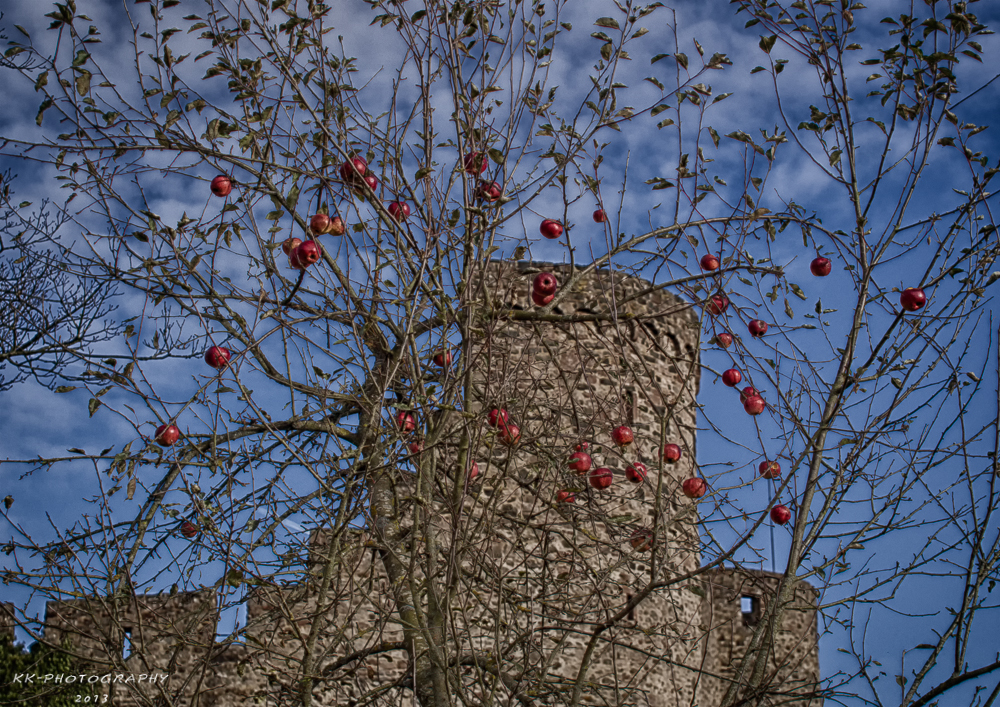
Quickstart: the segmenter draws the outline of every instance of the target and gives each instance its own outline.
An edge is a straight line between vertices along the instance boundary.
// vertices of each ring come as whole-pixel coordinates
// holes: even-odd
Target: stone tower
[[[386,469],[400,516],[424,519],[395,546],[383,542],[377,518],[367,517],[366,529],[316,530],[310,544],[311,579],[295,586],[259,586],[250,597],[239,688],[229,693],[217,679],[198,705],[240,704],[248,693],[266,696],[266,704],[292,704],[304,668],[312,675],[317,705],[410,705],[414,666],[408,663],[393,585],[378,557],[390,552],[409,560],[415,597],[425,613],[434,604],[444,618],[438,638],[439,660],[463,666],[462,691],[480,702],[562,704],[578,689],[581,703],[672,707],[717,705],[777,581],[765,572],[700,571],[697,503],[680,493],[681,481],[695,474],[695,404],[699,379],[700,324],[690,305],[643,280],[603,269],[583,273],[567,265],[494,262],[474,281],[478,338],[467,351],[473,381],[466,412],[434,417],[439,430],[429,448]],[[785,696],[814,688],[819,676],[814,591],[802,583],[771,657],[776,685]],[[542,270],[554,273],[561,283],[561,298],[554,310],[561,322],[531,316],[530,281]],[[614,484],[600,491],[566,467],[567,456],[585,442],[596,467],[612,469]],[[491,408],[505,408],[521,432],[516,444],[505,444],[502,431],[483,422]],[[455,494],[460,448],[477,461],[479,474]],[[635,433],[635,443],[620,449],[610,440],[612,428],[627,424]],[[434,488],[417,488],[414,464],[431,465]],[[654,534],[653,551],[634,550],[630,540],[637,531]],[[648,467],[645,482],[631,483],[625,467],[638,461]],[[684,455],[675,465],[662,462],[665,443],[679,444]],[[432,587],[447,587],[446,600],[431,601]],[[559,490],[575,493],[574,503],[556,501]],[[67,616],[74,608],[64,602],[50,616]],[[188,651],[212,652],[203,637]],[[142,636],[152,646],[161,637],[153,630]],[[819,705],[803,698],[791,704]]]

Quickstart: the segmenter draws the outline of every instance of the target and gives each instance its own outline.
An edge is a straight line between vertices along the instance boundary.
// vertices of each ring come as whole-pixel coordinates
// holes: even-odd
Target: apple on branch
[[[212,181],[210,185],[210,189],[215,196],[222,197],[228,196],[232,190],[232,182],[230,177],[226,175],[217,175]]]
[[[159,426],[155,432],[154,439],[157,444],[166,447],[171,446],[179,440],[180,436],[179,428],[173,424],[165,424]]]
[[[562,224],[555,220],[551,219],[546,219],[541,222],[540,231],[543,236],[548,239],[557,239],[564,233],[564,228]]]
[[[627,466],[625,472],[626,477],[630,482],[638,484],[643,483],[647,477],[648,469],[642,462],[635,461]]]

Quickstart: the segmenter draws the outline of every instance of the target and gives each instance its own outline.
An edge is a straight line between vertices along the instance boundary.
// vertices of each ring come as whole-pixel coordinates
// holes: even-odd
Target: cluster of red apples
[[[740,392],[740,400],[748,414],[755,416],[761,414],[766,409],[766,404],[759,392],[752,386],[746,386]],[[926,296],[921,288],[907,288],[900,294],[900,305],[906,311],[912,312],[920,309],[926,304]],[[711,296],[705,304],[705,310],[714,317],[721,316],[728,309],[730,302],[726,294],[720,292]],[[810,271],[815,277],[826,277],[832,272],[832,261],[826,257],[818,256],[810,262]],[[763,478],[774,479],[780,477],[780,465],[774,461],[764,460],[759,466],[759,473]],[[736,388],[743,379],[742,373],[736,368],[730,368],[722,373],[722,382],[728,387]],[[779,524],[787,523],[791,517],[791,512],[786,506],[778,504],[771,509],[770,516],[773,521]],[[760,338],[768,331],[768,323],[756,318],[748,321],[748,330],[752,338]],[[701,268],[707,272],[718,270],[721,264],[719,257],[713,254],[706,254],[700,260]],[[732,345],[734,338],[730,332],[724,331],[715,335],[715,340],[722,348],[727,349]],[[689,479],[685,484],[695,480]]]
[[[593,460],[588,451],[590,445],[586,442],[580,442],[568,459],[567,466],[570,470],[581,476],[587,476],[590,485],[597,490],[605,490],[614,484],[614,472],[608,467],[593,468]],[[644,527],[634,530],[630,538],[630,544],[636,551],[643,552],[652,550],[655,539],[652,530]],[[624,452],[635,440],[634,432],[629,426],[621,425],[611,430],[612,441]],[[681,490],[688,498],[699,498],[707,492],[707,483],[701,477],[691,477],[683,482]],[[633,484],[642,484],[647,480],[648,468],[640,461],[632,461],[625,467],[625,478]],[[662,450],[662,461],[668,464],[676,464],[682,457],[683,452],[680,446],[674,443],[667,443]],[[555,499],[557,503],[575,503],[577,494],[567,489],[559,489],[556,494]]]

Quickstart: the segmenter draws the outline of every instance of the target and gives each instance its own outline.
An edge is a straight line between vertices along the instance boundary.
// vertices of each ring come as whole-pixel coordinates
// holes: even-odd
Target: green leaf
[[[164,129],[169,129],[181,119],[182,113],[178,110],[171,110],[168,114],[165,122]]]
[[[292,186],[287,195],[286,200],[289,210],[294,210],[298,200],[300,192],[299,186],[297,184]]]
[[[58,386],[55,390],[56,393],[66,393],[77,389],[77,386]]]
[[[842,152],[840,149],[834,149],[831,153],[829,158],[830,166],[836,166],[839,162],[841,158]]]
[[[653,190],[661,190],[670,188],[674,187],[674,184],[663,178],[657,177],[645,181],[646,184],[653,184]]]
[[[72,62],[72,67],[77,67],[81,66],[90,58],[90,54],[84,50],[80,49],[76,54]]]
[[[683,53],[678,53],[674,55],[676,62],[685,69],[689,68],[688,67],[688,57]]]
[[[36,116],[36,125],[40,126],[42,124],[44,112],[54,104],[52,98],[46,98],[41,104],[39,108],[38,112]]]
[[[772,35],[768,37],[762,36],[759,43],[760,48],[766,53],[770,54],[771,51],[777,39],[777,35]]]
[[[796,284],[792,283],[790,285],[791,289],[796,296],[805,301],[807,298],[801,287]]]
[[[595,22],[595,26],[614,29],[620,29],[619,23],[615,19],[608,17],[601,17]]]
[[[100,401],[96,398],[90,399],[88,404],[89,416],[92,417],[100,406],[101,405]]]

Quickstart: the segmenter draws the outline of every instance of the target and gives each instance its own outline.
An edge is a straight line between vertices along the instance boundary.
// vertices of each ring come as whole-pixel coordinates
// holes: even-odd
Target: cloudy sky
[[[717,190],[730,206],[741,203],[748,160],[755,159],[753,175],[767,175],[755,205],[783,213],[790,201],[817,212],[828,230],[854,230],[853,208],[810,134],[802,137],[808,152],[791,143],[779,144],[773,169],[735,140],[723,138],[717,150],[708,136],[708,125],[722,136],[741,130],[758,141],[810,119],[810,106],[821,102],[815,73],[802,57],[779,44],[768,57],[758,45],[761,33],[729,2],[685,0],[650,17],[649,34],[629,47],[631,61],[622,67],[620,106],[654,106],[661,92],[647,77],[657,77],[669,86],[676,66],[670,58],[650,64],[655,55],[672,52],[675,26],[679,49],[694,60],[702,46],[706,59],[721,52],[733,62],[726,70],[705,72],[697,81],[710,84],[712,103],[701,131],[689,130],[683,141],[648,116],[624,124],[621,132],[606,131],[601,186],[613,233],[637,234],[674,222],[673,192],[649,189],[649,180],[675,177],[680,152],[691,149],[695,134],[713,162],[708,170],[728,182]],[[803,448],[790,427],[776,420],[751,421],[716,376],[734,363],[730,355],[709,347],[703,357],[698,462],[706,478],[719,480],[717,492],[702,507],[711,533],[723,546],[748,526],[738,510],[767,507],[769,488],[752,484],[757,462],[766,457],[794,458]],[[71,448],[92,454],[153,432],[151,420],[104,410],[88,416],[88,394],[82,389],[61,393],[29,380],[2,392],[0,458],[11,460],[72,456]],[[853,281],[842,265],[850,258],[829,241],[817,245],[840,266],[820,284],[807,273],[817,242],[804,246],[796,228],[773,242],[745,239],[741,248],[784,267],[789,281],[802,285],[805,298],[789,297],[798,319],[785,319],[785,296],[773,302],[748,294],[744,306],[754,303],[760,316],[789,332],[803,321],[822,328],[800,332],[805,356],[826,373],[847,328]],[[102,511],[93,503],[106,462],[78,461],[39,471],[26,462],[0,464],[0,496],[10,494],[15,502],[0,526],[0,541],[16,537],[15,525],[39,543],[53,542],[62,528],[91,522]],[[884,684],[911,666],[901,662],[904,649],[933,641],[941,607],[936,595],[941,585],[928,578],[900,588],[890,609],[876,603],[859,605],[854,616],[839,613],[821,647],[824,676],[851,669],[838,651],[852,644],[889,666]],[[417,94],[412,69],[397,71],[406,48],[400,35],[371,24],[375,13],[365,2],[337,2],[329,42],[340,37],[347,55],[358,57],[354,85],[364,85],[365,105],[373,115],[415,102]],[[598,18],[615,14],[611,0],[573,0],[557,16],[575,29],[559,36],[546,84],[559,87],[558,106],[578,105],[592,89],[586,73],[596,61],[601,42],[591,36]],[[134,75],[133,30],[159,32],[145,4],[82,0],[77,5],[100,30],[102,42],[92,51],[128,101],[141,96]],[[566,258],[562,244],[531,238],[538,219],[556,213],[578,227],[578,258],[607,252],[607,238],[587,223],[595,204],[586,192],[568,208],[552,189],[538,195],[517,222],[506,224],[500,252],[508,255],[521,244],[535,260],[560,261]],[[179,168],[168,156],[149,156],[143,196],[168,223],[187,215],[202,219],[218,208],[204,189],[213,167],[194,162],[189,172],[207,180],[197,186],[165,171]],[[953,211],[966,201],[960,190],[969,188],[968,163],[955,148],[933,144],[928,158],[933,165],[913,193],[910,223]],[[6,100],[0,103],[0,137],[36,142],[68,129],[52,111],[36,126],[40,98],[32,78],[7,71],[3,81]],[[987,125],[1000,105],[1000,81],[991,84],[999,45],[991,36],[982,38],[985,62],[964,58],[958,70],[963,121]],[[860,110],[878,111],[861,100],[866,79],[880,67],[860,64],[896,42],[880,19],[905,12],[908,4],[879,0],[857,13],[858,60],[847,72]],[[2,153],[3,169],[13,172],[14,203],[30,202],[27,212],[64,200],[55,169],[7,147]],[[989,301],[978,320],[956,330],[955,366],[981,379],[984,391],[996,388]],[[21,27],[38,47],[51,51],[57,38],[41,4],[20,2],[4,9],[2,27],[9,40],[24,41]],[[193,347],[186,356],[156,363],[148,372],[179,403],[191,385],[204,386],[209,378]],[[929,267],[927,251],[916,246],[888,254],[875,279],[882,292],[910,286]],[[761,530],[742,560],[763,569],[782,568],[789,541],[788,529]],[[894,536],[905,550],[896,558],[888,541],[855,563],[891,567],[894,561],[906,562],[935,525],[922,525]],[[973,637],[972,665],[994,660],[997,614],[984,612]],[[936,519],[956,511],[951,479],[924,482],[912,492],[915,505],[943,492]],[[886,165],[878,160],[879,131],[873,122],[864,127],[873,152],[857,155],[863,184],[873,180]],[[950,422],[934,416],[940,402],[933,398],[915,407],[912,434]],[[660,282],[694,267],[695,247],[660,272],[648,267],[643,274]],[[115,300],[115,320],[145,316],[147,301],[128,297]],[[868,217],[876,234],[894,219],[897,203],[875,203]],[[40,598],[20,587],[6,586],[0,598],[33,604],[29,611],[42,612]],[[776,102],[770,71],[753,72],[776,58],[789,60],[779,78],[781,103]],[[987,395],[973,406],[970,419],[986,425],[997,410]],[[205,65],[190,68],[190,81],[221,101],[227,95],[220,85],[199,82]],[[893,317],[894,300],[871,314],[870,331],[881,331]],[[845,512],[845,522],[864,518],[864,490],[858,488]],[[995,24],[1000,8],[983,1],[971,6],[985,24]],[[112,504],[118,522],[129,519],[142,495]],[[996,163],[996,137],[987,130],[976,145]],[[191,425],[213,425],[208,406],[193,406]],[[209,562],[191,581],[214,582],[221,569]],[[442,91],[433,98],[438,115],[450,114],[451,97]],[[711,217],[730,213],[725,203],[707,200],[703,212]],[[345,267],[365,268],[363,253],[341,253]],[[100,220],[73,206],[78,222],[96,230]],[[181,545],[168,539],[159,558],[168,565]],[[913,136],[903,129],[892,146],[902,156]],[[883,470],[907,466],[906,458],[876,460]],[[769,344],[775,357],[791,353],[785,338]],[[816,401],[803,401],[803,418],[816,420]],[[884,180],[891,186],[906,167],[895,163]],[[107,342],[101,350],[120,357],[126,353],[119,343]],[[143,577],[158,589],[169,585],[168,575]],[[870,396],[871,413],[888,400],[885,392]],[[831,602],[857,587],[838,587],[823,599]],[[81,229],[69,223],[60,234],[72,242]],[[173,50],[178,54],[196,42],[179,36]],[[183,567],[195,568],[203,558],[184,553]],[[311,483],[305,476],[287,480],[296,489]],[[395,107],[389,102],[395,81],[402,80]],[[370,206],[359,205],[355,219],[371,217]],[[186,14],[195,3],[184,2],[169,13]],[[685,121],[701,118],[692,106],[683,112]],[[528,163],[511,172],[528,180]],[[851,622],[868,630],[864,636],[849,630]],[[146,484],[157,480],[163,469],[150,471]],[[787,493],[795,499],[801,489],[793,482]],[[108,408],[127,402],[110,395]],[[259,204],[259,221],[271,206]],[[956,529],[942,529],[942,543]],[[239,272],[236,261],[221,266]]]

